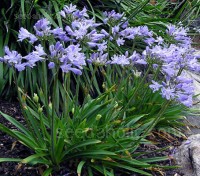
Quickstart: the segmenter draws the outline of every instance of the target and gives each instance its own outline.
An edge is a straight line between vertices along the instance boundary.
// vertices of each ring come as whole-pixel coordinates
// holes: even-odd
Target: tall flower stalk
[[[53,89],[52,105],[51,123],[51,147],[52,161],[56,164],[54,165],[58,166],[58,164],[56,160],[55,146],[56,140],[57,142],[57,137],[56,132],[57,130],[55,126],[55,121],[56,105],[57,94],[58,84],[58,71],[57,68],[53,77],[54,82]]]

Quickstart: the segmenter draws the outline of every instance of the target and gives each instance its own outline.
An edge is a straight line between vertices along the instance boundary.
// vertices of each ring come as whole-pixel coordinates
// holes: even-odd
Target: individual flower
[[[67,64],[65,63],[60,66],[60,67],[64,73],[67,73],[71,71],[75,74],[80,75],[82,74],[81,70],[76,68],[74,68],[73,69],[72,64]]]
[[[65,52],[65,50],[63,46],[60,42],[56,42],[56,44],[54,45],[50,45],[49,47],[50,55],[52,59],[56,57],[58,58],[62,57],[62,56]]]
[[[167,28],[166,33],[173,37],[178,43],[176,44],[178,45],[186,48],[190,46],[191,44],[191,38],[187,36],[187,29],[182,27],[175,26],[175,25],[170,24],[166,26],[168,27]]]
[[[70,38],[67,36],[65,31],[63,31],[63,29],[59,27],[56,28],[52,30],[51,29],[51,33],[55,36],[53,37],[60,39],[62,41],[66,42],[70,41]]]
[[[65,5],[63,9],[65,13],[70,14],[76,11],[77,11],[77,6],[72,4],[72,2],[69,6]]]
[[[130,39],[128,40],[134,39],[138,32],[138,28],[130,27],[127,28],[119,32],[119,35],[123,37],[124,38]]]
[[[130,57],[129,55],[129,58],[133,64],[139,64],[146,65],[147,64],[146,59],[146,58],[141,56],[140,54],[135,51],[134,51]]]
[[[170,24],[168,25],[167,26],[166,34],[167,32],[169,35],[173,35],[176,30],[176,26],[171,24]]]
[[[26,66],[33,68],[35,65],[36,67],[36,62],[45,60],[44,56],[48,55],[44,52],[44,49],[40,43],[38,46],[35,46],[35,51],[34,51],[23,57],[23,60],[24,58],[27,62],[26,61]]]
[[[89,17],[87,13],[87,9],[84,7],[82,11],[78,10],[77,9],[74,13],[73,11],[73,15],[75,18],[79,18],[79,19],[83,18],[84,20],[85,17]]]
[[[98,47],[98,51],[101,52],[105,51],[107,48],[107,41],[102,41],[104,42],[97,45]]]
[[[178,70],[176,69],[174,64],[163,64],[162,69],[161,69],[163,73],[167,76],[171,78],[176,76]]]
[[[161,90],[160,93],[162,96],[164,98],[168,100],[173,100],[184,105],[188,107],[192,106],[192,98],[194,94],[194,91],[193,80],[189,78],[188,79],[184,73],[182,73],[178,76],[174,77],[174,79],[164,80],[166,81],[161,83],[163,84],[159,84],[158,82],[152,81],[153,84],[150,84],[149,86],[153,91],[154,92]]]
[[[115,25],[117,26],[112,27],[111,32],[112,30],[112,33],[114,36],[118,33],[120,29],[119,25]]]
[[[60,11],[60,15],[65,18],[69,15],[72,15],[69,17],[72,17],[72,20],[79,19],[84,19],[89,17],[87,13],[87,10],[84,6],[83,10],[78,10],[76,5],[70,4],[69,6],[65,5],[63,9],[63,10]]]
[[[82,39],[88,34],[90,27],[92,27],[93,22],[92,24],[91,21],[85,20],[76,20],[72,22],[71,27],[70,26],[66,26],[65,29],[66,30],[68,35],[73,37],[78,40]]]
[[[118,38],[116,41],[118,46],[124,45],[125,41],[123,38]]]
[[[111,57],[112,61],[111,60],[110,64],[115,64],[123,66],[131,64],[130,63],[130,62],[126,55],[113,55],[115,56]]]
[[[26,29],[22,27],[21,27],[19,31],[18,38],[19,40],[17,41],[23,41],[25,39],[29,39],[29,42],[32,44],[36,41],[38,40],[36,36],[27,31],[27,29]]]
[[[133,62],[141,58],[141,55],[135,51],[134,51],[130,57],[129,57]]]
[[[92,48],[96,47],[98,44],[99,43],[91,42],[87,42],[88,46]]]
[[[85,57],[84,53],[80,52],[82,49],[81,50],[80,45],[70,45],[64,50],[66,51],[66,55],[63,61],[66,62],[66,61],[71,64],[76,65],[74,66],[80,67],[84,65],[86,65],[85,60],[86,57]],[[63,60],[61,59],[60,59],[61,61]]]
[[[109,33],[103,29],[101,29],[100,33],[103,34],[104,34],[104,36],[108,37],[109,35]]]
[[[121,19],[122,21],[123,15],[124,17],[124,13],[120,14],[121,13],[117,13],[113,10],[109,12],[105,12],[103,13],[104,17],[104,20],[103,20],[105,24],[109,21],[116,21]],[[126,18],[123,19],[124,21]]]
[[[187,35],[187,31],[186,28],[180,27],[175,26],[175,25],[170,24],[168,25],[167,26],[167,30],[166,31],[169,35],[174,36],[180,35],[185,36]]]
[[[64,10],[61,10],[60,13],[61,16],[65,18],[66,18],[66,15]]]
[[[2,58],[0,58],[1,62],[3,62],[8,63],[8,64],[13,66],[19,71],[23,71],[25,69],[26,65],[26,63],[22,63],[22,58],[21,54],[20,54],[16,51],[10,51],[10,49],[6,46],[4,50],[5,50],[6,55]]]
[[[164,40],[161,36],[158,36],[155,41],[155,42],[159,43],[157,44],[159,45],[163,44]]]
[[[91,41],[96,42],[97,42],[105,38],[105,35],[104,34],[96,33],[97,32],[94,33],[89,35],[88,37]]]
[[[153,34],[152,31],[149,30],[147,26],[139,26],[138,29],[139,27],[138,34],[138,35],[142,36],[146,36],[152,38]]]
[[[107,61],[108,53],[103,54],[105,53],[102,52],[99,52],[97,53],[93,53],[90,55],[90,59],[87,59],[88,63],[93,63],[97,65],[105,65],[106,64],[108,60]]]
[[[175,97],[175,90],[174,89],[169,87],[164,87],[164,85],[161,89],[162,97],[167,99],[168,100],[173,100]]]
[[[49,62],[48,67],[49,69],[53,69],[55,67],[55,63],[53,62]]]
[[[5,49],[4,50],[6,54],[3,58],[2,60],[6,63],[12,64],[16,64],[21,63],[22,58],[21,54],[20,54],[16,51],[9,51],[11,50],[7,47],[9,46],[5,46]]]
[[[148,38],[147,38],[143,41],[146,43],[150,46],[152,46],[152,44],[154,44],[156,40],[152,37]]]
[[[126,20],[122,22],[121,21],[120,25],[122,29],[124,29],[128,27],[129,26],[129,22]]]
[[[37,50],[33,51],[34,56],[35,55],[42,56],[48,55],[44,52],[44,49],[41,45],[40,43],[37,47],[36,45],[35,48]]]
[[[59,62],[61,68],[63,72],[67,73],[70,71],[74,72],[74,73],[79,75],[81,74],[82,66],[86,65],[85,59],[85,55],[81,51],[80,45],[73,45],[73,44],[68,46],[68,47],[64,49],[62,45],[62,44],[57,42],[55,46],[54,45],[50,46],[50,50],[51,54],[55,60],[56,57]],[[51,64],[49,64],[49,68],[50,68],[54,66],[51,62]]]
[[[27,62],[26,61],[26,66],[33,68],[35,65],[36,67],[36,62],[42,61],[46,58],[44,58],[33,52],[31,53],[30,53],[27,55],[23,57]]]
[[[188,107],[190,107],[194,104],[193,103],[192,95],[188,95],[190,96],[184,94],[180,94],[182,93],[178,94],[177,100],[183,104],[184,105]]]
[[[25,70],[25,69],[27,65],[27,63],[17,63],[19,64],[15,64],[15,67],[19,72]]]
[[[38,20],[36,24],[34,26],[34,30],[36,31],[36,35],[40,37],[49,36],[51,33],[50,34],[51,30],[50,32],[51,27],[50,26],[50,22],[45,18],[41,18],[43,19]]]
[[[159,89],[163,87],[163,85],[159,84],[159,83],[153,80],[152,79],[152,84],[149,85],[149,86],[153,91],[154,92],[161,90]]]

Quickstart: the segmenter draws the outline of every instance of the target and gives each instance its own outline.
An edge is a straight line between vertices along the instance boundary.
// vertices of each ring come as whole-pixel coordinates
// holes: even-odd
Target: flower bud
[[[21,105],[23,106],[23,109],[27,110],[28,109],[26,105],[25,104]]]
[[[71,111],[72,113],[73,115],[75,111],[75,110],[73,107]]]
[[[38,110],[39,113],[42,113],[43,112],[43,108],[41,107],[39,107]]]
[[[96,117],[96,119],[97,121],[101,119],[102,115],[100,114],[99,113]]]
[[[118,106],[118,103],[116,101],[114,106],[115,110]]]
[[[22,99],[25,103],[26,99],[26,95],[24,93],[22,96]]]
[[[106,87],[105,81],[102,85],[102,88],[105,89]]]
[[[92,131],[92,128],[86,128],[82,131],[85,133],[90,132],[88,131]]]
[[[129,151],[127,150],[125,150],[126,156],[127,154],[130,158],[131,156],[131,155]]]
[[[49,108],[52,109],[52,103],[49,103]]]
[[[121,123],[123,121],[119,120],[115,120],[114,122],[113,120],[113,124],[117,124],[116,125]]]
[[[37,104],[39,100],[39,99],[38,95],[35,93],[34,94],[33,99]]]

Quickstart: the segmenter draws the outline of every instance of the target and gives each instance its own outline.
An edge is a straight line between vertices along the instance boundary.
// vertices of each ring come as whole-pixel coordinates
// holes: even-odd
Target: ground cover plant
[[[150,142],[145,139],[156,126],[160,123],[159,127],[167,131],[174,124],[178,125],[179,116],[175,116],[184,108],[192,106],[192,97],[194,93],[191,79],[187,78],[184,73],[185,70],[199,71],[200,66],[197,61],[199,57],[191,46],[191,39],[187,35],[187,31],[183,27],[170,24],[165,25],[166,30],[163,34],[167,40],[150,30],[145,26],[131,27],[129,20],[124,13],[118,13],[113,10],[101,13],[98,17],[89,14],[85,8],[80,10],[75,5],[70,4],[60,11],[60,23],[54,26],[45,18],[40,19],[33,27],[33,34],[21,26],[18,36],[18,41],[30,45],[33,51],[24,56],[6,46],[5,51],[5,56],[0,60],[9,65],[15,79],[19,99],[26,125],[22,125],[12,117],[1,113],[6,119],[19,129],[17,130],[10,129],[1,124],[0,129],[18,140],[35,153],[27,158],[1,158],[0,162],[11,161],[34,165],[38,164],[46,166],[42,175],[49,175],[60,168],[62,164],[73,160],[77,168],[77,172],[80,176],[83,170],[90,175],[100,174],[105,175],[115,175],[117,170],[121,169],[125,173],[139,173],[143,175],[151,175],[150,170],[154,167],[160,167],[152,162],[166,159],[168,157],[139,159],[140,153],[134,153],[139,145]],[[34,70],[41,81],[37,86],[34,96],[28,95],[23,86],[18,85],[18,75],[27,69]],[[82,99],[80,93],[84,95]]]

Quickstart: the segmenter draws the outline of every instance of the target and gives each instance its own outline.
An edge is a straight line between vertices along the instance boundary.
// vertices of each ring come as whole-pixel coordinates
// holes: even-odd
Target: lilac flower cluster
[[[154,65],[159,66],[160,71],[163,75],[163,79],[161,83],[159,83],[153,80],[151,86],[150,84],[150,88],[154,91],[152,92],[159,91],[162,95],[162,96],[168,100],[175,100],[187,106],[192,106],[192,97],[194,93],[193,83],[192,79],[188,79],[185,75],[185,70],[190,70],[198,72],[200,71],[200,65],[196,59],[200,57],[195,54],[195,50],[191,48],[190,49],[187,43],[187,47],[183,48],[183,47],[179,45],[179,46],[172,44],[169,46],[156,46],[147,49],[147,57],[151,57],[151,62],[153,59]]]
[[[191,45],[191,39],[188,35],[187,37],[187,29],[182,27],[178,27],[174,25],[170,24],[171,25],[167,25],[167,28],[166,33],[173,37],[177,42],[178,45],[184,47],[190,47]]]
[[[150,87],[154,92],[159,90],[163,97],[169,100],[173,99],[187,106],[191,106],[193,92],[192,81],[184,77],[184,70],[200,71],[200,67],[197,61],[199,56],[195,55],[195,51],[191,46],[191,39],[187,35],[187,30],[182,27],[178,27],[174,25],[167,25],[166,33],[173,42],[165,41],[161,36],[157,36],[146,26],[131,27],[125,15],[125,14],[116,13],[114,10],[110,12],[103,12],[103,23],[96,22],[94,18],[90,18],[85,7],[83,10],[78,10],[75,5],[70,4],[69,6],[64,6],[64,7],[60,14],[65,25],[63,28],[59,27],[53,28],[50,23],[46,18],[41,19],[33,26],[34,34],[31,33],[24,28],[20,28],[18,39],[21,42],[25,40],[32,44],[34,48],[32,52],[25,56],[23,56],[16,51],[10,51],[8,47],[5,47],[5,56],[0,60],[14,66],[18,71],[22,71],[27,67],[33,68],[37,62],[47,61],[49,69],[60,68],[64,73],[72,72],[79,75],[82,74],[82,70],[86,63],[98,65],[118,65],[131,68],[135,70],[138,64],[152,67],[157,70],[158,68],[164,79],[159,82],[155,79],[150,86]],[[139,41],[144,43],[146,47],[144,50],[139,52],[134,49],[134,45]],[[126,48],[123,50],[119,49],[122,47]]]
[[[82,66],[86,65],[85,60],[85,55],[81,52],[81,49],[79,45],[69,45],[66,49],[59,41],[54,45],[50,45],[49,48],[50,52],[50,56],[49,60],[51,61],[48,65],[49,68],[51,69],[55,67],[55,64],[59,65],[63,72],[67,73],[70,71],[78,75],[81,75],[81,72]]]
[[[128,18],[126,18],[124,13],[120,14],[121,13],[117,13],[113,10],[109,12],[104,12],[103,14],[104,18],[103,21],[105,24],[110,23],[114,23],[118,21],[122,22],[120,24],[125,20]]]
[[[86,63],[85,61],[99,65],[116,64],[124,66],[136,63],[146,64],[146,61],[142,60],[142,56],[134,51],[128,55],[128,51],[123,55],[122,53],[111,56],[108,53],[109,40],[114,41],[120,46],[125,44],[126,40],[133,40],[135,36],[145,36],[152,37],[152,32],[145,26],[133,28],[134,27],[128,27],[128,21],[123,21],[127,18],[122,14],[116,13],[115,11],[107,12],[103,14],[105,18],[103,23],[96,23],[94,19],[89,17],[86,8],[79,11],[75,5],[70,4],[69,6],[65,6],[63,10],[60,13],[64,21],[66,20],[66,26],[63,28],[57,27],[52,29],[50,22],[44,18],[38,21],[33,27],[35,34],[31,33],[22,27],[19,31],[18,40],[21,42],[25,40],[34,45],[35,50],[27,55],[23,57],[15,51],[9,52],[5,51],[7,55],[3,58],[1,60],[15,67],[18,71],[23,71],[27,66],[32,68],[40,61],[49,61],[49,68],[54,68],[55,66],[59,66],[63,72],[67,72],[72,71],[76,74],[81,74],[81,70]],[[41,41],[45,42],[53,39],[57,42],[53,45],[49,45],[49,51],[44,49]],[[112,33],[107,32],[109,31],[107,24],[118,20],[120,20],[119,25],[111,27]],[[82,48],[90,47],[92,52],[88,53],[90,57],[87,60]],[[107,26],[105,27],[97,28],[103,24]],[[48,46],[47,42],[44,46]],[[5,50],[9,50],[7,46]],[[13,63],[13,59],[17,60]],[[50,58],[47,54],[50,53]],[[66,47],[64,49],[64,42]]]
[[[154,91],[152,92],[160,91],[163,98],[165,98],[168,100],[176,100],[176,101],[189,107],[192,106],[192,99],[194,92],[193,84],[193,80],[188,78],[182,74],[181,76],[177,76],[175,80],[171,80],[171,81],[167,83],[163,81],[162,82],[161,84],[153,80],[152,81],[152,85],[151,83],[150,88]]]

